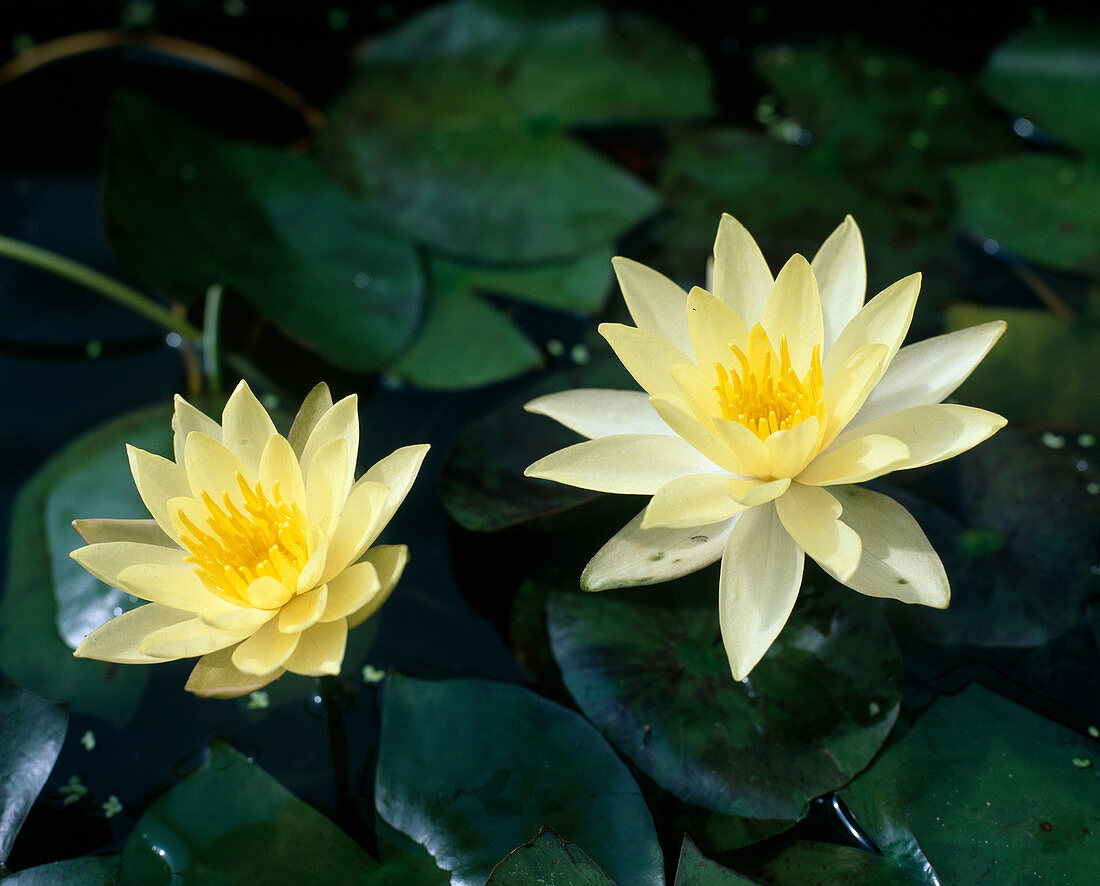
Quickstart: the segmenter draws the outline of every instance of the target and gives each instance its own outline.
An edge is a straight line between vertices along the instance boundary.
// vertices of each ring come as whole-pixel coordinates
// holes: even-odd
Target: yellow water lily
[[[334,404],[326,384],[318,385],[306,398],[287,437],[281,436],[263,407],[243,381],[229,399],[219,424],[177,396],[173,419],[174,461],[128,446],[131,473],[152,520],[81,519],[73,523],[88,544],[70,555],[98,579],[148,602],[105,623],[86,637],[73,654],[104,661],[143,664],[200,656],[185,688],[201,696],[233,697],[254,691],[287,672],[316,676],[339,673],[348,631],[373,614],[391,593],[409,557],[405,545],[371,545],[407,495],[429,446],[415,445],[396,450],[354,481],[359,438],[356,396],[352,395]]]
[[[653,496],[643,511],[602,548],[583,571],[581,586],[589,591],[653,583],[689,574],[721,558],[719,600],[721,633],[735,680],[746,677],[781,631],[796,601],[807,554],[835,579],[864,594],[942,608],[949,604],[949,583],[941,562],[913,517],[896,501],[853,484],[950,458],[980,443],[1004,425],[1005,419],[986,410],[942,403],[973,370],[1005,329],[995,321],[903,347],[921,283],[919,273],[899,280],[865,304],[866,274],[862,237],[849,215],[826,240],[811,262],[795,254],[774,278],[755,240],[733,217],[722,216],[707,289],[685,290],[653,269],[621,257],[613,264],[635,327],[607,322],[598,329],[644,391],[572,390],[537,398],[525,408],[552,418],[590,439],[551,454],[527,468],[526,474],[592,490]]]

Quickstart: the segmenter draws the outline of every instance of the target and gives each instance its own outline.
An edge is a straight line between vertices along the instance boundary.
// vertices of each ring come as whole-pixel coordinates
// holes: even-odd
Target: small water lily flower
[[[243,381],[231,395],[219,424],[177,396],[173,421],[175,461],[128,446],[129,462],[136,486],[152,520],[80,519],[73,524],[88,544],[70,555],[100,580],[149,602],[112,619],[87,636],[73,654],[110,662],[145,664],[200,656],[185,688],[199,696],[236,697],[257,690],[287,672],[315,676],[338,674],[343,659],[348,631],[372,615],[391,593],[409,557],[405,545],[371,545],[407,495],[429,446],[407,445],[381,460],[354,482],[359,432],[355,394],[334,404],[326,384],[317,385],[305,400],[287,437],[281,436],[264,408]]]
[[[866,273],[861,233],[849,215],[828,238],[811,262],[795,254],[774,279],[756,241],[733,217],[722,216],[707,290],[696,287],[689,294],[668,278],[632,260],[615,258],[615,270],[635,327],[606,322],[598,329],[644,391],[572,390],[537,398],[525,406],[590,438],[540,459],[525,474],[596,491],[653,496],[642,512],[595,554],[580,578],[586,591],[649,584],[686,575],[721,559],[719,598],[721,632],[734,679],[745,679],[783,628],[796,600],[807,554],[836,580],[864,594],[942,608],[949,604],[949,583],[941,562],[911,514],[892,499],[854,485],[897,470],[916,468],[952,457],[982,442],[1006,423],[989,411],[941,402],[970,374],[1004,330],[1003,322],[989,323],[901,347],[912,318],[921,275],[907,276],[865,303]]]

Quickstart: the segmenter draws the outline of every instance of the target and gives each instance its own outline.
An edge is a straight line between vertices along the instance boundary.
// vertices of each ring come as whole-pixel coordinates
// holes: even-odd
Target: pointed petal
[[[296,456],[300,459],[303,454],[308,439],[321,417],[331,409],[333,402],[330,391],[326,383],[322,382],[314,387],[305,398],[292,424],[288,437],[289,441]]]
[[[938,404],[956,390],[985,356],[1003,332],[1006,324],[1002,321],[994,321],[932,338],[901,348],[851,424],[856,425],[908,407]]]
[[[319,540],[315,540],[315,547],[299,576],[295,592],[301,593],[314,587],[319,584],[327,561],[329,540],[323,536]]]
[[[796,477],[811,460],[818,450],[821,433],[820,424],[815,416],[811,416],[793,427],[779,430],[769,435],[764,442],[770,457],[770,476],[790,478]]]
[[[84,518],[72,521],[73,528],[89,545],[108,542],[129,542],[174,548],[178,548],[177,543],[162,530],[155,520],[147,519]]]
[[[318,623],[295,637],[300,637],[295,650],[285,663],[286,667],[290,672],[311,676],[334,675],[339,673],[345,652],[348,629],[345,620]]]
[[[305,512],[307,507],[304,482],[299,463],[288,441],[280,435],[275,434],[269,439],[258,462],[258,480],[269,497],[274,498],[277,487],[279,496],[290,506],[296,505]]]
[[[361,481],[353,489],[341,512],[329,546],[325,566],[320,579],[322,583],[329,582],[349,564],[357,560],[384,526],[382,519],[384,508],[390,494],[389,488],[373,481]]]
[[[99,580],[118,588],[119,574],[129,567],[147,563],[182,569],[190,571],[191,567],[185,560],[186,552],[177,547],[169,547],[124,541],[91,544],[71,552],[70,557]]]
[[[626,391],[603,389],[574,389],[542,396],[525,404],[524,409],[529,412],[546,416],[590,439],[618,434],[669,434],[673,433],[652,408],[648,395],[640,391]]]
[[[301,459],[301,469],[304,477],[308,480],[314,460],[324,451],[332,453],[331,443],[336,440],[342,440],[345,444],[343,462],[344,474],[341,501],[347,496],[353,482],[359,443],[359,426],[357,408],[357,396],[353,394],[344,398],[327,411],[318,421],[307,441]]]
[[[793,483],[785,495],[775,501],[776,511],[783,526],[798,545],[828,572],[842,582],[847,581],[858,567],[861,553],[860,536],[840,520],[843,506],[825,489]]]
[[[226,631],[214,628],[198,618],[193,617],[187,620],[178,622],[152,631],[145,636],[140,645],[141,652],[163,660],[172,660],[202,655],[224,648],[241,640],[243,636],[241,632]]]
[[[761,320],[773,282],[767,263],[756,242],[749,233],[738,221],[728,214],[722,215],[714,247],[714,265],[712,291],[716,297],[726,304],[749,326]]]
[[[210,591],[189,564],[182,563],[170,565],[147,562],[122,569],[117,578],[117,586],[144,600],[165,605],[178,610],[213,616],[237,608]]]
[[[264,675],[256,675],[246,674],[232,664],[232,655],[236,647],[229,647],[205,655],[198,660],[185,686],[186,690],[200,697],[223,698],[235,698],[257,690],[281,676],[285,671],[281,668]]]
[[[268,441],[277,431],[267,412],[245,382],[241,381],[232,393],[222,414],[222,433],[221,442],[246,466],[254,477],[257,473],[261,455]]]
[[[614,435],[580,443],[552,453],[526,468],[525,476],[542,478],[565,484],[598,491],[632,494],[653,494],[664,484],[680,476],[713,471],[714,465],[680,437],[661,435]]]
[[[685,314],[686,294],[679,285],[653,269],[627,258],[614,257],[612,263],[629,312],[637,328],[644,330],[662,338],[686,352],[690,346]]]
[[[821,444],[822,448],[827,447],[852,419],[872,392],[882,375],[889,352],[887,345],[877,344],[858,349],[849,357],[826,384],[823,394],[826,416],[826,427]]]
[[[167,509],[167,504],[170,499],[180,496],[190,496],[191,492],[185,469],[176,463],[127,444],[127,451],[130,467],[136,486],[144,504],[163,531],[174,541],[178,539]]]
[[[669,373],[669,368],[674,365],[692,363],[691,359],[686,353],[659,336],[636,328],[614,323],[601,323],[598,331],[608,342],[621,362],[643,389],[652,396],[677,397],[677,389]]]
[[[185,446],[185,463],[189,485],[189,494],[195,499],[201,501],[201,493],[206,490],[216,502],[221,503],[223,493],[228,493],[235,503],[241,503],[242,498],[237,479],[239,473],[250,486],[254,481],[255,473],[246,467],[237,456],[221,443],[201,433],[193,432],[188,436]]]
[[[235,633],[242,637],[251,635],[264,624],[276,616],[278,611],[265,609],[253,608],[241,605],[216,613],[202,613],[200,616],[204,622],[217,629]]]
[[[273,618],[251,636],[241,642],[234,651],[231,658],[232,664],[246,674],[264,675],[284,666],[298,644],[301,633],[283,633],[278,626],[278,619]]]
[[[335,438],[328,441],[324,447],[315,454],[305,475],[306,515],[317,542],[321,538],[329,539],[336,526],[338,516],[346,500],[348,490],[345,485],[347,476],[347,441],[341,438]]]
[[[740,517],[707,526],[682,529],[641,529],[641,523],[645,514],[644,509],[604,545],[586,566],[579,581],[583,590],[592,591],[658,583],[690,574],[709,565],[719,559],[730,528]]]
[[[371,562],[364,561],[350,566],[333,579],[330,585],[325,608],[319,620],[327,622],[345,618],[366,606],[383,588],[377,571]]]
[[[820,290],[824,325],[824,343],[826,352],[850,320],[858,313],[864,302],[866,294],[866,268],[863,242],[859,228],[849,214],[824,242],[812,261],[812,267]]]
[[[715,465],[733,473],[745,476],[754,475],[749,469],[759,463],[749,460],[756,454],[751,450],[740,454],[732,450],[729,444],[712,426],[704,425],[694,416],[688,413],[677,404],[662,398],[652,398],[651,402],[654,409],[666,424],[674,431],[677,436],[691,446],[712,465],[688,473],[711,473]]]
[[[835,447],[817,457],[797,478],[799,483],[811,486],[828,486],[863,482],[894,470],[909,460],[911,451],[903,442],[892,437],[878,434],[869,434],[852,440],[842,446]]]
[[[747,477],[774,477],[771,461],[771,455],[765,442],[745,426],[736,421],[716,419],[713,423],[715,432],[741,468],[735,472],[740,473]]]
[[[969,449],[986,439],[1006,424],[1006,419],[994,413],[981,409],[952,404],[937,404],[904,409],[847,429],[836,439],[829,452],[861,437],[874,434],[892,437],[904,443],[910,451],[909,459],[893,469],[898,470],[915,468],[945,460]]]
[[[408,494],[430,448],[429,444],[415,444],[400,448],[384,458],[368,469],[358,484],[379,483],[389,488],[389,495],[378,516],[375,526],[376,533],[367,537],[366,545],[372,544],[378,534],[389,522]]]
[[[827,386],[838,370],[851,355],[860,349],[873,344],[885,344],[889,349],[886,363],[887,367],[900,347],[910,326],[917,297],[920,291],[921,275],[917,273],[904,278],[888,287],[869,301],[843,329],[830,349],[824,354],[823,367],[824,382]]]
[[[328,587],[323,584],[313,589],[297,595],[288,601],[279,612],[277,620],[277,628],[284,633],[300,632],[310,627],[320,619],[328,603]]]
[[[723,473],[685,475],[666,483],[658,489],[643,512],[642,529],[664,528],[671,529],[697,527],[727,520],[748,507],[732,497],[727,484],[730,475]]]
[[[855,486],[842,486],[832,490],[842,504],[845,522],[862,538],[863,552],[859,567],[844,583],[855,590],[870,596],[891,598],[907,603],[918,603],[936,608],[946,608],[950,599],[949,582],[942,563],[915,519],[904,507],[889,497]]]
[[[698,287],[694,287],[688,297],[687,308],[688,323],[691,334],[691,346],[699,366],[710,370],[716,361],[724,366],[732,365],[735,360],[729,347],[733,345],[744,351],[747,345],[749,330],[742,319],[729,307],[713,295]]]
[[[776,514],[776,508],[769,504],[748,511],[739,517],[730,532],[722,556],[719,593],[719,610],[721,633],[734,679],[740,681],[747,676],[767,651],[786,623],[798,594],[803,573],[804,555],[785,530]]]
[[[172,420],[174,457],[178,464],[183,465],[186,438],[190,432],[195,431],[200,432],[220,442],[222,438],[222,430],[219,424],[186,401],[177,394],[174,399],[174,412]]]
[[[347,617],[347,629],[356,627],[376,612],[390,595],[394,589],[408,561],[408,548],[404,545],[379,545],[369,550],[358,565],[369,564],[374,568],[379,584],[378,590],[371,594],[362,605]],[[345,587],[336,593],[351,593]],[[363,580],[365,573],[357,575],[356,580]]]
[[[175,610],[165,606],[150,603],[125,612],[107,622],[87,636],[73,653],[77,657],[127,664],[140,664],[164,661],[170,658],[148,654],[141,650],[142,643],[149,634],[164,628],[193,620],[193,613]]]
[[[822,307],[816,279],[810,266],[803,256],[796,254],[790,258],[777,276],[764,308],[762,324],[774,347],[778,349],[781,336],[786,335],[792,366],[800,378],[810,367],[813,350],[823,345],[823,324]]]

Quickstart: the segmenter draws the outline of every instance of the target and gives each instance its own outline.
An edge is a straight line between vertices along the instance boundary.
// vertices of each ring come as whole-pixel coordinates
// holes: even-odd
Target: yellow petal
[[[329,440],[316,454],[305,473],[306,513],[309,524],[316,537],[328,539],[336,527],[337,519],[346,499],[349,490],[346,486],[347,441],[341,437]]]
[[[391,594],[408,561],[408,548],[404,545],[379,545],[367,551],[361,562],[368,563],[373,566],[378,577],[380,588],[363,605],[347,618],[347,628],[354,628],[371,616]]]
[[[323,584],[311,590],[293,597],[281,609],[278,616],[278,629],[285,633],[300,632],[310,627],[318,621],[326,609],[328,601],[328,587]]]
[[[245,382],[241,381],[230,396],[222,415],[222,442],[248,469],[254,477],[257,473],[261,455],[269,439],[278,433],[267,412]]]
[[[670,366],[693,362],[687,354],[661,337],[646,331],[615,323],[604,323],[599,325],[599,333],[606,339],[618,358],[642,388],[652,396],[676,397],[677,389],[669,374]]]
[[[417,476],[424,459],[430,448],[429,444],[415,444],[398,449],[372,466],[359,481],[359,484],[378,483],[389,488],[389,493],[385,504],[382,508],[375,524],[376,531],[380,532],[388,523],[404,500]],[[368,536],[367,544],[372,544],[376,536]]]
[[[881,377],[889,354],[887,345],[877,344],[862,348],[851,354],[825,386],[824,397],[826,416],[826,427],[821,444],[822,448],[827,447],[859,411]]]
[[[796,254],[790,258],[777,276],[764,308],[762,324],[774,347],[778,348],[781,335],[786,335],[792,366],[799,377],[803,377],[810,367],[814,349],[823,346],[823,322],[822,307],[816,279],[810,266],[803,256]]]
[[[742,467],[734,472],[748,477],[770,478],[774,476],[771,463],[771,455],[765,443],[750,430],[736,421],[716,419],[712,425],[716,433],[728,449],[736,463]]]
[[[174,411],[172,420],[174,456],[177,463],[183,466],[186,438],[191,431],[198,431],[220,442],[222,438],[222,430],[220,425],[178,395],[174,399]]]
[[[898,439],[908,447],[911,455],[907,461],[895,467],[894,470],[910,469],[945,460],[969,449],[986,439],[1006,424],[1006,420],[997,414],[976,408],[951,404],[937,404],[908,408],[846,429],[833,444],[834,449],[866,435],[882,435]]]
[[[643,512],[642,529],[698,527],[724,521],[748,507],[731,496],[727,483],[729,476],[724,473],[710,473],[683,476],[666,483],[656,492]]]
[[[894,470],[910,459],[910,452],[907,446],[899,440],[885,435],[871,434],[862,437],[858,437],[841,446],[834,447],[818,456],[798,477],[798,483],[811,486],[831,486],[841,484],[864,482]]]
[[[359,443],[359,426],[357,408],[357,396],[353,394],[339,401],[321,416],[306,442],[301,459],[301,469],[307,483],[315,460],[325,453],[325,459],[331,459],[336,451],[343,452],[343,483],[340,495],[341,501],[347,494],[353,482]],[[345,447],[340,451],[331,444],[338,440],[344,441]]]
[[[585,567],[580,582],[584,591],[595,591],[663,582],[695,572],[718,560],[733,521],[729,520],[708,526],[679,529],[642,529],[641,524],[646,511],[642,511],[607,542]]]
[[[214,628],[235,633],[241,636],[247,636],[252,634],[268,621],[277,615],[278,610],[253,608],[242,606],[236,606],[229,609],[214,613],[207,612],[200,614],[201,619]]]
[[[261,576],[250,583],[246,592],[246,596],[250,604],[257,609],[270,610],[276,610],[283,606],[293,595],[295,589],[287,587],[275,578],[268,576]]]
[[[169,547],[124,541],[91,544],[71,552],[70,557],[98,579],[111,586],[118,587],[119,573],[129,567],[145,563],[160,564],[164,566],[188,569],[190,565],[185,562],[186,553],[178,547]]]
[[[320,583],[328,557],[328,539],[323,536],[315,542],[315,547],[300,574],[295,591],[300,593],[312,588]]]
[[[383,599],[367,613],[363,615],[364,619],[377,610],[396,582],[392,582],[382,595],[383,588],[375,565],[367,560],[350,566],[333,579],[329,587],[327,604],[319,620],[327,622],[345,618],[360,611],[377,596],[381,595]]]
[[[845,521],[860,535],[864,547],[859,567],[844,584],[868,596],[892,598],[906,603],[918,603],[936,608],[946,608],[950,599],[949,582],[942,563],[915,519],[904,507],[888,497],[856,486],[842,486],[832,490],[842,504]]]
[[[246,467],[237,456],[221,443],[199,432],[193,432],[188,436],[185,446],[185,462],[191,497],[201,501],[201,493],[206,490],[215,501],[221,503],[222,493],[228,493],[234,502],[240,504],[242,498],[237,479],[239,473],[250,486],[254,483],[255,473]]]
[[[743,479],[730,478],[725,482],[730,495],[747,507],[754,507],[772,501],[782,495],[789,488],[791,481],[788,477],[771,481],[762,481],[755,479]]]
[[[231,658],[232,664],[246,674],[264,675],[284,666],[296,647],[302,634],[296,633],[283,633],[278,626],[278,619],[273,618],[251,636],[241,642],[234,651]]]
[[[743,320],[730,308],[713,295],[696,286],[688,296],[687,309],[692,348],[699,366],[709,369],[716,362],[725,366],[731,364],[734,359],[730,348],[731,344],[744,351],[747,346],[749,331]]]
[[[820,440],[820,425],[816,417],[812,416],[791,428],[778,430],[769,435],[764,442],[770,457],[770,476],[778,478],[788,478],[797,477],[818,451]]]
[[[305,512],[307,508],[304,481],[298,461],[289,442],[281,436],[276,434],[270,437],[259,460],[258,467],[258,479],[269,498],[274,501],[276,485],[281,499],[289,506],[296,505]]]
[[[95,544],[109,542],[129,542],[173,548],[178,548],[178,544],[163,531],[154,519],[140,519],[84,518],[72,521],[73,529],[89,544]]]
[[[648,395],[640,391],[624,391],[604,389],[574,389],[541,396],[524,405],[526,411],[547,416],[590,439],[617,434],[668,434],[673,433],[651,407]]]
[[[635,494],[654,494],[663,484],[683,475],[713,471],[714,465],[680,437],[660,435],[614,435],[580,443],[552,453],[526,468],[525,475],[598,491]]]
[[[849,214],[824,242],[811,263],[818,285],[821,299],[824,325],[824,345],[827,352],[841,331],[862,307],[866,294],[866,268],[863,242],[859,228]]]
[[[117,586],[142,599],[202,615],[214,615],[234,609],[233,605],[209,591],[190,564],[180,563],[173,565],[146,562],[121,569],[117,579]]]
[[[855,571],[860,561],[861,547],[859,535],[840,520],[842,506],[826,489],[793,483],[788,491],[775,502],[775,509],[783,526],[797,544],[825,570],[842,582],[847,581]]]
[[[284,673],[284,669],[279,668],[265,675],[247,675],[231,663],[235,646],[203,655],[196,664],[185,686],[186,690],[200,697],[225,698],[235,698],[257,690],[276,679]]]
[[[728,306],[749,326],[761,320],[773,282],[767,263],[754,239],[738,221],[728,214],[722,215],[713,251],[714,261],[712,290],[715,296]]]
[[[314,387],[305,398],[295,418],[288,435],[288,439],[296,456],[300,459],[303,453],[309,437],[320,419],[333,405],[332,396],[326,383],[322,382]]]
[[[885,363],[887,367],[900,347],[909,328],[920,287],[921,275],[917,273],[904,278],[888,287],[868,302],[841,332],[832,346],[824,355],[823,366],[824,381],[827,386],[847,359],[857,351],[869,345],[884,344],[889,348]]]
[[[855,418],[852,424],[865,422],[892,412],[911,407],[937,404],[951,394],[971,373],[1004,331],[1006,324],[1002,321],[994,321],[915,343],[901,348]]]
[[[288,671],[308,676],[334,675],[339,673],[345,651],[348,627],[343,619],[331,622],[320,622],[298,635],[293,635],[300,638],[294,653],[284,662]]]
[[[107,622],[87,636],[73,653],[77,657],[127,664],[136,664],[160,662],[169,659],[142,651],[141,646],[146,636],[161,629],[193,620],[193,613],[179,611],[157,604],[147,604],[123,613]]]
[[[140,645],[141,652],[163,660],[172,660],[203,655],[236,643],[242,639],[242,633],[216,629],[197,618],[192,617],[188,620],[172,624],[152,631],[145,636]]]
[[[664,339],[683,351],[690,346],[684,313],[687,295],[679,285],[653,269],[627,258],[614,257],[612,263],[629,312],[637,327]]]
[[[787,533],[777,517],[775,507],[768,504],[747,511],[735,519],[724,549],[719,583],[719,613],[721,633],[733,677],[737,681],[746,678],[767,651],[786,623],[797,597],[803,573],[804,554]]]
[[[727,429],[723,426],[730,423],[712,419],[705,425],[695,416],[688,413],[677,404],[662,398],[651,398],[653,408],[675,433],[715,465],[733,473],[745,476],[765,476],[770,465],[768,454],[761,441],[746,428],[742,428],[755,442],[751,441],[733,429]],[[698,470],[687,473],[709,473],[713,470],[704,465]]]
[[[323,583],[330,581],[349,564],[357,560],[384,526],[384,508],[390,494],[389,488],[372,480],[356,484],[342,509],[328,548],[328,553],[320,580]]]
[[[167,508],[168,501],[174,497],[191,495],[185,468],[173,462],[127,444],[127,451],[131,472],[142,500],[152,516],[164,532],[172,539],[179,541]]]

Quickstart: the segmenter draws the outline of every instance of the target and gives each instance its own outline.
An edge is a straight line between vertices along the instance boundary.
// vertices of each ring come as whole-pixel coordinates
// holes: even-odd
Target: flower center
[[[198,574],[209,589],[232,601],[250,605],[247,590],[252,581],[265,576],[275,579],[292,590],[311,552],[308,524],[298,505],[283,501],[276,481],[270,498],[265,494],[260,484],[250,487],[239,472],[235,477],[244,501],[237,505],[225,491],[220,505],[205,490],[200,497],[208,512],[205,517],[206,529],[200,529],[182,510],[178,517],[189,533],[179,538],[191,555],[186,560],[196,565]]]
[[[778,356],[761,325],[756,323],[750,334],[747,354],[734,344],[729,346],[738,364],[735,371],[715,361],[718,384],[714,386],[722,419],[735,421],[748,428],[762,440],[779,430],[790,429],[814,415],[820,421],[824,420],[823,378],[819,347],[814,348],[809,369],[800,380],[791,365],[786,336],[781,336]]]

